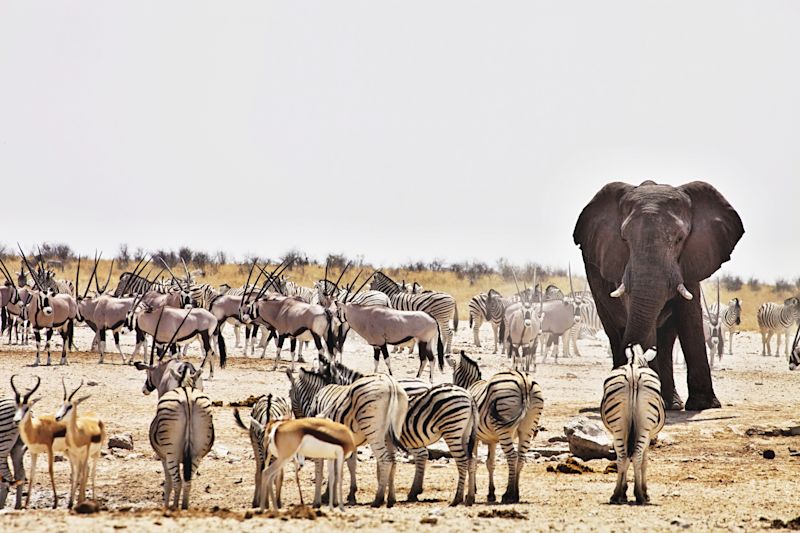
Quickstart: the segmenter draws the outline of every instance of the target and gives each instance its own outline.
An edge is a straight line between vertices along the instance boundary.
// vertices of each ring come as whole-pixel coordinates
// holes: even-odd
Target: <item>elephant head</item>
[[[693,296],[685,284],[695,285],[712,274],[726,261],[744,232],[742,222],[736,211],[716,189],[707,183],[696,181],[677,187],[645,181],[639,187],[617,181],[604,186],[583,210],[575,227],[574,240],[581,248],[585,262],[595,267],[603,279],[618,288],[609,294],[615,298],[622,297],[627,313],[623,346],[639,344],[645,349],[655,346],[658,323],[667,302],[677,297],[691,300]]]

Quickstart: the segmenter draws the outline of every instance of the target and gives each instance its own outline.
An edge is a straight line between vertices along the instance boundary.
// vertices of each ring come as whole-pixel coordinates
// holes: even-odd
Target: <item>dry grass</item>
[[[397,281],[417,282],[427,289],[440,290],[453,295],[457,302],[460,320],[465,321],[469,318],[468,302],[472,296],[493,288],[504,294],[516,293],[515,284],[502,279],[499,275],[482,276],[471,284],[467,277],[460,277],[451,272],[436,272],[432,271],[412,272],[399,269],[387,269],[385,273]],[[726,304],[732,297],[738,297],[743,303],[742,325],[744,330],[757,330],[756,311],[761,304],[769,301],[780,302],[797,293],[790,291],[777,292],[774,286],[765,285],[756,291],[745,284],[741,290],[733,292],[721,287],[721,301]],[[207,268],[203,281],[215,285],[227,283],[233,286],[243,285],[247,277],[248,268],[237,264],[228,264],[218,267]],[[286,272],[290,279],[305,286],[312,286],[314,282],[324,277],[324,266],[311,265],[295,268]],[[565,277],[545,277],[539,280],[546,284],[552,283],[562,288],[565,292],[569,292],[569,280]],[[707,280],[703,285],[710,304],[716,301],[715,283]],[[66,266],[63,274],[59,271],[57,276],[74,281],[76,263],[72,262]],[[91,272],[90,263],[81,263],[81,288],[85,287]],[[99,270],[102,284],[108,274],[110,261],[102,260]],[[115,264],[110,287],[114,287],[122,270]],[[351,282],[358,272],[358,269],[349,269],[342,281]],[[585,285],[584,279],[576,276],[573,280],[575,290],[582,290]],[[181,267],[174,271],[176,275],[181,276]],[[333,277],[338,277],[339,271],[331,272]],[[531,285],[533,280],[528,279],[526,284]]]

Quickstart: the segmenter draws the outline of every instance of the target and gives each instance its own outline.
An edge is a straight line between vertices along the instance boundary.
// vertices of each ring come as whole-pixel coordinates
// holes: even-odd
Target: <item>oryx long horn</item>
[[[173,280],[180,288],[181,284],[177,278],[171,270],[171,269],[163,257],[159,257],[161,261],[167,269]]]
[[[181,256],[181,260],[186,276],[186,282],[189,283],[191,279],[191,275],[188,270],[187,266],[183,258]]]
[[[112,257],[112,261],[111,261],[109,273],[106,281],[103,287],[102,292],[103,293],[105,293],[110,283],[110,280],[112,275],[114,263],[114,259]]]
[[[328,279],[329,262],[329,258],[326,258],[325,271],[323,280],[327,283]]]
[[[719,323],[720,311],[721,311],[720,298],[720,281],[718,276],[717,278],[717,311],[716,315],[717,323]]]
[[[276,274],[280,268],[293,262],[292,258],[288,263],[284,260],[269,274],[266,274],[266,270],[259,265],[257,265],[265,275],[267,275],[267,279],[264,285],[258,294],[256,299],[260,299],[266,292],[269,287],[274,284],[274,281]]]
[[[571,297],[574,303],[575,298],[573,286],[573,282],[571,272],[571,265],[572,264],[568,263],[568,273],[569,277],[570,289]]]
[[[685,299],[689,301],[693,299],[693,295],[688,291],[683,283],[680,283],[677,288],[677,292]]]
[[[79,293],[79,278],[80,268],[81,258],[79,254],[78,259],[76,273],[75,286],[74,284],[75,293],[76,297]]]
[[[522,298],[518,285],[518,283],[515,271],[512,267],[512,272],[514,279],[515,285],[517,292],[517,293],[520,298],[521,301],[522,299]]]
[[[190,308],[182,320],[179,324],[166,346],[169,347],[175,340],[180,330],[180,329],[186,321],[194,309],[195,308]]]
[[[99,262],[101,261],[102,257],[102,252],[100,252],[100,254],[97,258],[94,269],[93,274],[95,284],[95,288],[98,295],[102,292],[101,291],[99,284],[99,278],[97,275],[97,268],[99,268]]]
[[[10,274],[10,272],[7,268],[1,257],[0,260],[0,266],[2,266],[2,273],[3,275],[13,287],[14,284],[13,279]]]
[[[271,274],[271,278],[268,284],[266,284],[267,287],[271,285],[278,289],[279,287],[278,283],[282,274],[295,262],[296,258],[292,258],[287,262],[285,264],[280,270],[275,271]]]
[[[351,298],[351,299],[355,297],[364,287],[372,278],[374,276],[375,272],[374,271],[371,275],[366,278],[359,288],[355,292]]]
[[[624,282],[618,286],[618,288],[610,293],[610,296],[614,298],[618,298],[622,296],[625,293],[626,289]]]
[[[247,296],[248,296],[248,292],[252,292],[249,288],[249,284],[253,271],[254,270],[256,261],[254,260],[249,271],[248,276],[246,282],[244,286],[244,290],[242,302],[244,302]]]
[[[533,289],[534,293],[535,293],[537,281],[538,267],[534,267],[533,284]],[[542,298],[542,291],[540,287],[540,302]]]
[[[338,285],[342,278],[344,274],[350,265],[352,263],[348,262],[343,269],[334,285],[338,288]]]
[[[94,260],[93,269],[91,273],[84,292],[83,298],[85,298],[91,286],[92,280],[96,278],[96,272],[99,262],[99,258],[96,250]],[[76,295],[77,293],[77,287],[76,289]]]
[[[358,272],[356,277],[354,278],[352,282],[347,285],[347,290],[345,294],[345,298],[344,301],[347,302],[348,300],[348,295],[350,300],[354,297],[356,293],[351,291],[357,282],[359,277],[363,273],[363,269]]]
[[[25,264],[31,274],[32,277],[36,286],[40,291],[43,290],[39,282],[38,277],[31,267],[28,261],[26,256],[22,250],[21,246],[17,243]]]

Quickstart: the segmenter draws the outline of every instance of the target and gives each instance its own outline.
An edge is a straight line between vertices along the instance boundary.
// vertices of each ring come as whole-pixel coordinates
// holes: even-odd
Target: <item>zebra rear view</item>
[[[653,349],[644,354],[638,349],[629,348],[629,364],[613,370],[610,376],[604,381],[604,393],[601,405],[601,416],[605,426],[612,436],[617,459],[618,482],[609,503],[618,504],[627,503],[627,473],[629,465],[633,461],[635,486],[634,491],[637,504],[644,504],[649,502],[645,477],[646,473],[647,452],[651,439],[655,437],[663,427],[665,422],[665,407],[661,394],[661,384],[657,374],[646,365],[657,354]]]
[[[161,460],[164,468],[164,506],[175,510],[183,490],[182,509],[187,509],[192,478],[202,458],[210,452],[215,438],[210,399],[200,391],[190,387],[181,387],[165,393],[159,400],[156,414],[150,426],[149,435],[151,445]],[[174,486],[174,497],[172,505],[168,502]]]

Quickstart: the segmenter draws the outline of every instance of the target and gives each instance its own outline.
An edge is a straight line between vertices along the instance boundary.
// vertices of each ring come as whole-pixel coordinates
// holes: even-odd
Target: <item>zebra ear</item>
[[[677,188],[691,198],[692,228],[685,242],[680,261],[684,282],[698,282],[711,276],[722,264],[730,259],[730,254],[744,233],[743,224],[737,212],[713,186],[703,182],[692,182]]]
[[[613,182],[604,186],[586,206],[580,214],[573,233],[574,242],[581,248],[584,261],[597,267],[604,279],[614,282],[621,280],[629,257],[629,251],[622,238],[621,233],[622,215],[620,205],[620,201],[625,194],[634,188],[632,185],[620,182]]]
[[[657,354],[656,350],[652,348],[649,348],[643,355],[644,359],[648,362],[650,362],[654,360]]]

